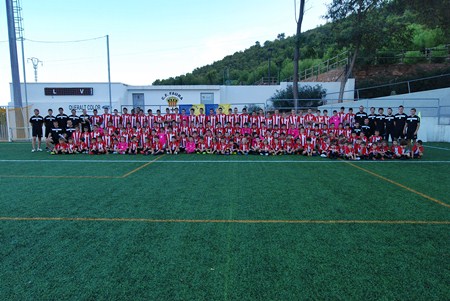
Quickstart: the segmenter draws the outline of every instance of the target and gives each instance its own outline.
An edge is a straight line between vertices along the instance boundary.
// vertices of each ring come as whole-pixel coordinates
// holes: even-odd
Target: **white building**
[[[164,108],[168,106],[168,97],[175,98],[178,105],[201,104],[218,104],[247,105],[254,104],[264,108],[267,100],[271,98],[277,90],[285,89],[290,83],[283,82],[279,85],[257,86],[230,86],[208,85],[184,86],[134,86],[118,83],[111,83],[111,101],[113,109],[119,109],[125,106],[146,108],[159,107]],[[78,111],[86,109],[90,112],[94,109],[100,109],[105,106],[109,106],[109,90],[108,83],[89,83],[28,83],[26,88],[29,110],[37,108],[44,114],[50,107],[54,110],[62,106],[66,112],[74,108]],[[309,85],[313,86],[320,84],[330,94],[335,96],[339,91],[340,82],[303,83],[299,85]],[[354,89],[354,79],[350,79],[345,89],[350,91]],[[22,91],[23,105],[26,105],[25,96],[25,88],[22,83]],[[353,92],[347,92],[344,98],[353,99]],[[326,102],[331,103],[332,99],[328,97]]]

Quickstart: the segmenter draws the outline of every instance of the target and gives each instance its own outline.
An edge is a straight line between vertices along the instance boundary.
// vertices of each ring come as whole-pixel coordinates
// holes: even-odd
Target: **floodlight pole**
[[[110,65],[110,58],[109,41],[109,35],[106,35],[107,51],[107,56],[108,74],[108,79],[109,97],[109,111],[111,114],[112,110],[112,100],[111,83]]]
[[[11,68],[13,89],[13,95],[14,107],[19,108],[23,107],[22,102],[20,79],[18,61],[16,38],[13,5],[12,0],[6,0],[6,7],[8,30]]]

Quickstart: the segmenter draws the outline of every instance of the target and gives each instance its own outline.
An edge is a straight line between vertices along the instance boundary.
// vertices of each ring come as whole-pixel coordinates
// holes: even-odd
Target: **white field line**
[[[424,147],[429,148],[443,150],[450,151],[450,150],[449,148],[445,148],[432,146],[424,145]]]
[[[416,160],[394,161],[356,161],[334,160],[329,160],[325,159],[323,160],[272,160],[268,161],[260,160],[159,160],[154,162],[154,164],[167,163],[189,163],[193,164],[208,163],[250,163],[255,164],[278,163],[302,164],[313,163],[345,163],[347,162],[367,164],[408,164],[446,164],[450,163],[450,160],[428,161]],[[150,160],[81,160],[77,159],[73,160],[48,160],[46,159],[42,160],[26,159],[22,160],[10,159],[2,159],[0,163],[76,163],[104,163],[108,164],[115,163],[144,163],[153,162]]]

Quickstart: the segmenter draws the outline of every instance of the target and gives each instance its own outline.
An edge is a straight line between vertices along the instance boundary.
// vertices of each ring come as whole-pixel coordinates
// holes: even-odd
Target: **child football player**
[[[424,149],[422,144],[422,140],[417,140],[412,149],[412,157],[415,159],[421,159],[423,156]]]

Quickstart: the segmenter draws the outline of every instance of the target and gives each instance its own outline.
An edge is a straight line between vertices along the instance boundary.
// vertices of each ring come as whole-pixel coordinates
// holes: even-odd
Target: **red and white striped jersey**
[[[119,115],[113,115],[111,118],[113,125],[113,126],[117,128],[119,125],[120,124],[122,123],[122,117]]]
[[[101,115],[102,121],[102,127],[105,128],[107,127],[109,122],[112,121],[112,115],[108,113],[109,114],[103,114]]]

